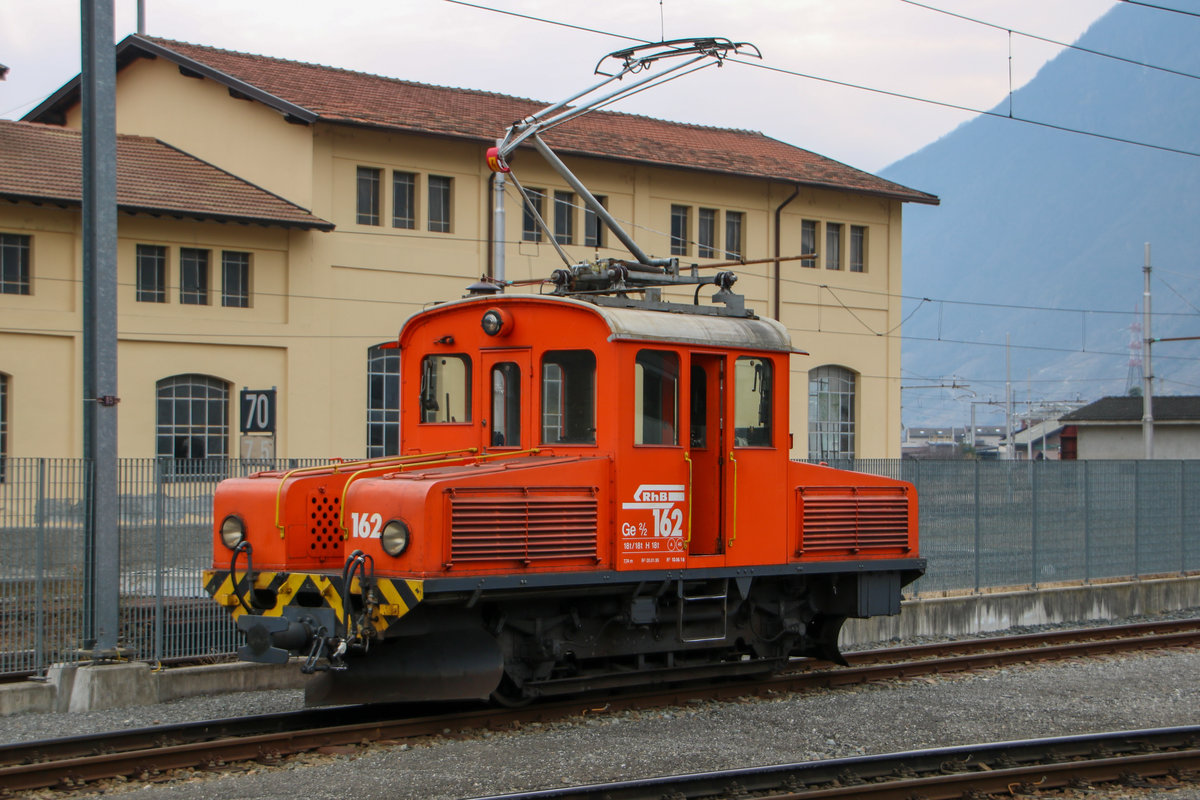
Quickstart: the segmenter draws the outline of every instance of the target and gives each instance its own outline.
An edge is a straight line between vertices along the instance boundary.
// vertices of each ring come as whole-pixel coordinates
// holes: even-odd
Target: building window
[[[375,346],[368,349],[368,382],[367,429],[367,459],[398,455],[400,451],[400,402],[399,397],[400,375],[400,352],[396,347]]]
[[[167,299],[166,292],[166,268],[167,252],[165,247],[139,244],[136,249],[136,300],[140,302],[165,303]]]
[[[584,245],[588,247],[600,248],[605,247],[605,231],[604,224],[600,218],[590,206],[585,206],[584,213]],[[607,196],[594,196],[598,203],[603,207],[607,208]]]
[[[8,454],[8,422],[9,418],[8,405],[9,376],[0,372],[0,483],[5,482],[6,470],[6,461]]]
[[[687,255],[689,251],[690,206],[672,205],[670,225],[671,229],[670,251],[672,255]]]
[[[246,252],[222,251],[222,306],[229,307],[248,308],[250,304],[250,254]]]
[[[449,177],[429,175],[428,180],[428,230],[432,232],[451,232],[451,189],[452,179]]]
[[[855,458],[855,396],[856,378],[855,373],[837,366],[823,366],[809,371],[809,458],[815,460]]]
[[[31,294],[30,277],[30,236],[18,234],[0,234],[0,293],[27,295]]]
[[[544,216],[544,201],[546,189],[529,188],[524,190],[525,200],[523,207],[522,240],[529,242],[542,242],[542,229],[539,218]]]
[[[357,168],[357,213],[356,220],[357,224],[377,226],[380,224],[380,195],[381,169],[361,166]]]
[[[209,301],[209,251],[192,248],[180,248],[180,304],[208,305]]]
[[[415,203],[416,177],[415,173],[395,171],[393,175],[393,228],[414,229],[416,214]]]
[[[807,268],[817,268],[817,229],[818,225],[817,221],[811,220],[802,220],[801,237],[801,254],[810,257],[801,259],[801,266]]]
[[[842,223],[826,223],[825,266],[827,270],[842,270]]]
[[[634,399],[635,407],[635,443],[643,445],[677,445],[679,364],[677,354],[665,351],[640,350],[636,358]]]
[[[546,444],[596,444],[596,413],[595,390],[596,359],[593,352],[585,350],[546,351],[542,362],[541,420],[542,442]]]
[[[744,214],[740,212],[728,211],[725,216],[725,259],[741,259],[744,255],[742,238]]]
[[[572,244],[574,239],[575,196],[572,192],[560,191],[554,191],[555,241],[561,244]]]
[[[159,457],[185,461],[174,466],[177,473],[207,473],[212,471],[193,461],[201,459],[223,459],[228,456],[229,428],[229,388],[227,383],[217,378],[196,374],[184,374],[166,378],[157,382],[156,389],[157,404],[156,453]]]
[[[867,230],[866,226],[850,225],[849,254],[849,272],[865,272],[865,261]]]
[[[718,212],[714,209],[700,208],[698,212],[697,238],[698,246],[698,256],[704,258],[714,258],[716,251],[716,242],[715,242]]]

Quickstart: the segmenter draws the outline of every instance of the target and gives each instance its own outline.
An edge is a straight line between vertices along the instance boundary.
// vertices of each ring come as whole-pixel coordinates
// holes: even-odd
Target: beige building
[[[383,455],[397,447],[396,350],[382,349],[408,315],[434,301],[458,298],[468,284],[496,270],[492,241],[503,241],[506,280],[537,282],[562,264],[509,183],[500,230],[484,150],[511,123],[545,104],[496,94],[445,88],[133,35],[118,45],[117,124],[123,140],[151,144],[210,171],[206,177],[160,170],[138,173],[119,161],[119,192],[177,198],[176,208],[119,197],[119,443],[121,456],[236,456],[240,453],[239,390],[278,389],[275,453],[287,457]],[[736,288],[759,315],[780,318],[806,355],[791,361],[793,456],[900,456],[900,245],[903,202],[936,203],[938,199],[753,132],[690,125],[598,111],[557,128],[545,138],[647,252],[702,266],[743,259]],[[12,148],[0,148],[0,233],[3,273],[0,296],[0,421],[5,455],[72,456],[81,453],[78,155],[74,163],[74,199],[54,200],[60,190],[19,192]],[[511,163],[565,249],[574,259],[626,255],[536,152],[521,150]],[[78,79],[45,101],[16,126],[48,134],[80,128]],[[214,176],[256,197],[255,213],[220,213],[230,195]]]

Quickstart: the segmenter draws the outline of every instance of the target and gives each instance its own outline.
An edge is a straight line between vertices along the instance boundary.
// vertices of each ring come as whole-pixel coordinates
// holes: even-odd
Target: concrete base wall
[[[843,647],[923,636],[966,635],[1023,626],[1126,618],[1200,607],[1200,576],[1119,583],[1084,585],[955,597],[921,598],[904,602],[900,616],[847,621],[840,640]],[[0,685],[0,716],[29,712],[77,712],[157,703],[193,696],[245,691],[302,688],[308,677],[300,673],[299,659],[285,665],[230,663],[153,670],[148,663],[132,662],[78,666],[64,665],[53,667],[46,678]]]
[[[927,636],[959,636],[1026,626],[1118,619],[1200,607],[1200,575],[1129,582],[1080,585],[952,597],[922,598],[903,602],[900,616],[847,620],[839,643],[844,646]]]

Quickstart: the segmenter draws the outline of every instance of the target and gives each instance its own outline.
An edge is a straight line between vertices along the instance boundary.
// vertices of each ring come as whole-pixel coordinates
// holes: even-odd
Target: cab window
[[[427,355],[422,362],[420,392],[420,418],[422,423],[462,423],[471,421],[471,359],[462,354]]]
[[[596,364],[595,355],[589,350],[547,351],[542,358],[541,423],[542,444],[596,444],[596,421],[595,382]]]
[[[772,364],[767,358],[739,357],[735,365],[735,446],[772,446],[773,392]]]
[[[676,445],[677,439],[679,364],[678,355],[672,352],[649,350],[642,350],[637,353],[635,373],[635,443],[645,445]]]
[[[491,446],[520,446],[520,367],[514,362],[503,362],[493,366],[491,373],[492,403],[492,425]]]

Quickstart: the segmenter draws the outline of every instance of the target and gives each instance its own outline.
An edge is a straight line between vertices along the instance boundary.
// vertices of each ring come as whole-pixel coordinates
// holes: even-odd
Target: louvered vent
[[[799,552],[809,554],[836,551],[854,553],[873,550],[908,550],[908,497],[903,487],[809,487],[798,489],[802,534]]]
[[[598,507],[595,487],[572,488],[496,488],[451,490],[451,563],[491,560],[513,560],[528,564],[537,561],[597,559]]]

